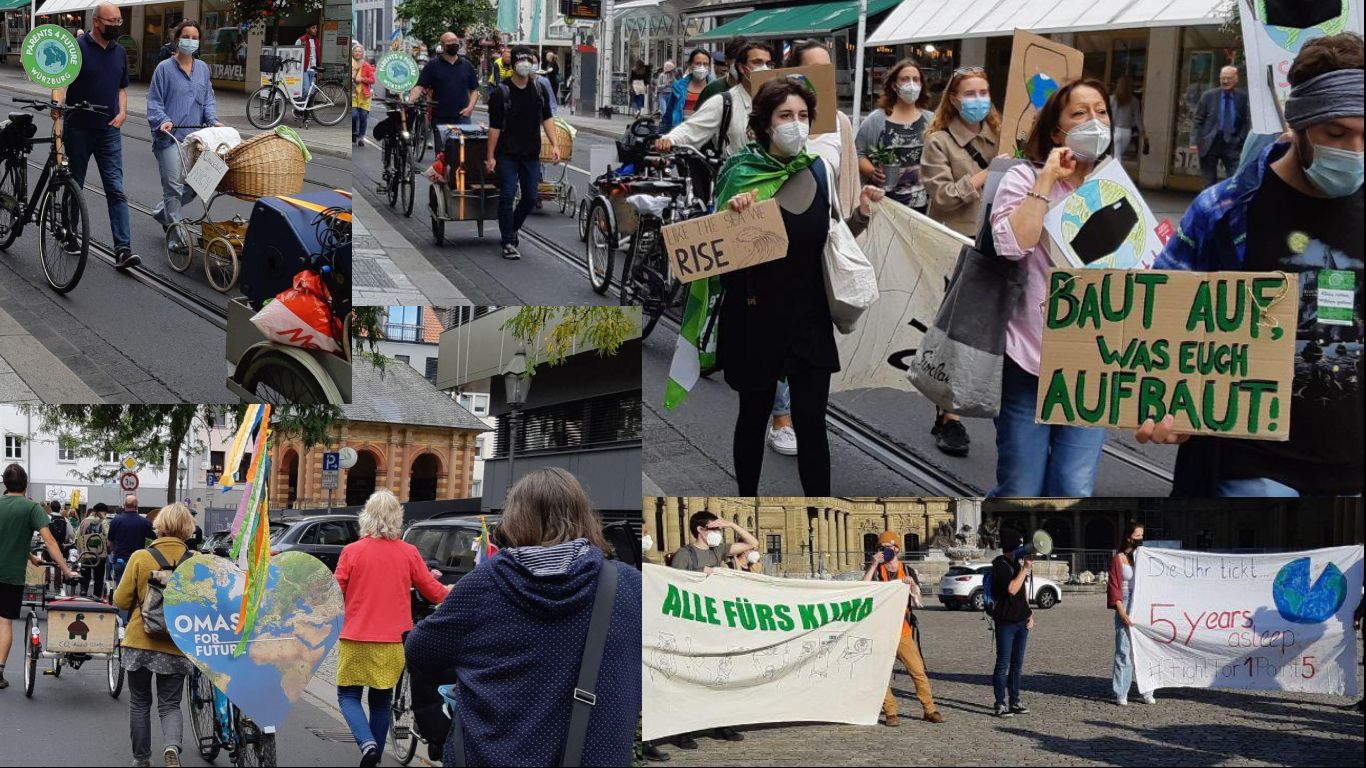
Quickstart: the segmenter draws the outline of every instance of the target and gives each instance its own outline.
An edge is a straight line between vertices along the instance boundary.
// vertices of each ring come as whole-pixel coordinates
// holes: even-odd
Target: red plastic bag
[[[424,176],[433,184],[445,184],[446,169],[444,152],[438,152],[435,157],[432,165],[424,172]]]
[[[252,317],[251,321],[263,335],[274,342],[306,349],[324,351],[339,355],[343,354],[341,323],[330,310],[331,300],[329,292],[316,273],[305,269],[295,276],[292,287],[282,292]]]

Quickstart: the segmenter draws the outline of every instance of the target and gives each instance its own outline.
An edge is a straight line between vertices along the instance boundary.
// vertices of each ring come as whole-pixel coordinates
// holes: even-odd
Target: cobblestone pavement
[[[698,737],[699,749],[688,752],[669,745],[663,748],[672,758],[668,765],[825,766],[862,765],[1361,765],[1363,761],[1363,722],[1360,713],[1338,708],[1350,703],[1346,698],[1323,695],[1200,689],[1159,689],[1155,706],[1142,705],[1134,694],[1130,706],[1121,710],[1112,703],[1110,675],[1113,650],[1112,619],[1101,595],[1071,595],[1051,611],[1038,611],[1025,660],[1022,699],[1033,713],[1002,720],[989,715],[992,702],[990,672],[995,652],[981,614],[946,611],[934,605],[919,612],[927,665],[936,703],[947,721],[939,726],[926,723],[908,677],[898,664],[893,683],[901,714],[901,727],[814,724],[748,727],[740,744]]]

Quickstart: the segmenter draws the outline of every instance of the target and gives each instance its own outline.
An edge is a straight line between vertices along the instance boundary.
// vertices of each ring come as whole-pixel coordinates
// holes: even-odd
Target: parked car
[[[989,577],[992,567],[990,563],[978,565],[952,566],[941,579],[938,592],[939,601],[949,610],[956,610],[965,606],[974,611],[984,611],[985,602],[983,580]],[[1049,609],[1062,600],[1062,590],[1056,582],[1042,577],[1034,576],[1025,581],[1029,601],[1040,609]]]
[[[475,567],[475,542],[482,532],[480,521],[477,516],[453,516],[427,519],[413,523],[404,533],[403,539],[415,546],[429,567],[441,572],[439,579],[443,584],[453,584]],[[427,616],[434,610],[434,606],[426,602],[415,590],[410,590],[414,620]],[[485,517],[490,533],[495,530],[500,519],[497,515]]]
[[[203,553],[209,553],[224,557],[229,557],[234,538],[230,530],[223,529],[214,532],[206,537],[199,549]],[[278,531],[285,528],[287,524],[273,519],[270,523],[270,531],[272,536]]]
[[[324,514],[290,519],[281,519],[279,528],[272,520],[270,542],[272,556],[288,551],[299,551],[318,557],[332,572],[336,569],[342,549],[359,538],[359,521],[355,515],[328,515]]]

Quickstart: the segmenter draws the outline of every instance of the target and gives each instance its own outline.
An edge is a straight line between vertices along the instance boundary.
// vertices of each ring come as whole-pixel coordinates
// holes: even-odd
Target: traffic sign
[[[119,485],[121,489],[127,492],[134,492],[139,486],[139,479],[136,473],[129,472],[119,475]]]
[[[323,468],[324,472],[331,471],[339,470],[339,453],[335,452],[325,452],[323,455]]]
[[[137,462],[133,457],[129,456],[122,459],[121,464],[127,472],[133,472],[136,468]]]
[[[348,447],[344,447],[339,450],[340,468],[348,469],[354,466],[358,459],[358,455],[354,448]]]
[[[339,487],[339,471],[335,469],[331,470],[324,470],[322,474],[322,488],[328,490],[333,490]]]

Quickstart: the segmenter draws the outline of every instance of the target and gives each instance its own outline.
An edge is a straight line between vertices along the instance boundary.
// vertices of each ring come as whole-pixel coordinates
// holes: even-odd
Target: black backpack
[[[503,106],[503,124],[500,130],[507,130],[511,107],[511,87],[505,82],[500,82],[497,86],[501,93]],[[531,79],[530,83],[534,87],[538,100],[537,124],[541,124],[540,114],[545,113],[548,99],[543,87],[538,80]]]
[[[194,554],[188,547],[180,560],[173,565],[164,557],[155,546],[146,549],[157,562],[160,570],[150,573],[147,583],[147,591],[139,606],[143,630],[149,637],[168,639],[170,635],[164,613],[164,597],[163,592],[172,572]]]

